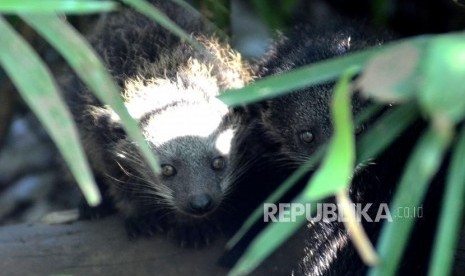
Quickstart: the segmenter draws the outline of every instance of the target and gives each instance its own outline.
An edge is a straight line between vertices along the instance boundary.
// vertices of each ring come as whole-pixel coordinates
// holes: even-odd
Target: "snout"
[[[190,214],[191,214],[195,216],[202,216],[207,214],[214,210],[216,206],[212,197],[212,196],[206,193],[203,193],[199,194],[191,195],[188,199],[187,209],[186,211]]]

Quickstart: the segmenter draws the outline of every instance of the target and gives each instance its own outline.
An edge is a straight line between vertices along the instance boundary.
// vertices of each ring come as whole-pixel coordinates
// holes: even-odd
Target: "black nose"
[[[212,210],[214,206],[213,201],[210,195],[203,193],[205,194],[200,194],[194,195],[189,198],[190,212],[196,215],[201,215],[207,213]]]

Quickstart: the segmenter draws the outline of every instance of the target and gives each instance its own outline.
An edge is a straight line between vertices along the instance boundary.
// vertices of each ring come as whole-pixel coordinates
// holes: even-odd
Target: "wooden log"
[[[149,239],[141,238],[131,242],[127,237],[120,218],[114,216],[109,218],[93,221],[77,221],[69,224],[47,225],[17,225],[0,227],[0,275],[7,275],[226,275],[227,270],[216,265],[215,260],[222,254],[225,242],[224,238],[217,239],[212,245],[201,249],[181,248],[173,241],[165,238],[161,235]]]
[[[87,275],[111,276],[124,275],[206,275],[227,275],[228,269],[217,265],[218,261],[224,253],[224,248],[227,238],[219,237],[211,244],[201,249],[187,248],[180,248],[176,242],[161,235],[133,240],[129,240],[126,234],[121,217],[113,216],[104,219],[89,221],[75,221],[65,224],[59,224],[13,225],[0,227],[0,275]],[[253,274],[258,276],[281,275],[290,275],[292,269],[302,252],[303,243],[301,236],[297,235],[286,242],[282,248],[270,256]],[[53,217],[52,221],[66,221],[72,215],[62,212]]]

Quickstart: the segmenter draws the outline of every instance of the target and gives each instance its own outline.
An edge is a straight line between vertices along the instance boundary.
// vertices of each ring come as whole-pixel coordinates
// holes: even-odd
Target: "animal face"
[[[285,95],[269,101],[267,107],[262,114],[262,120],[265,126],[282,145],[281,151],[290,159],[300,164],[304,162],[317,148],[328,140],[332,132],[329,111],[329,107],[330,89],[328,85],[308,89]]]
[[[329,140],[333,132],[330,111],[330,106],[333,84],[323,84],[294,92],[268,101],[266,108],[262,111],[262,119],[264,126],[281,144],[281,153],[284,153],[295,165],[299,165],[306,161],[318,148]],[[361,100],[354,97],[352,102],[353,108],[353,112],[356,113],[362,108],[363,104]],[[361,130],[357,129],[356,134]]]
[[[145,137],[149,143],[158,159],[161,166],[161,174],[154,176],[145,164],[133,143],[126,137],[116,142],[115,159],[123,173],[124,180],[132,191],[132,197],[139,205],[169,209],[179,215],[194,218],[201,218],[210,214],[221,204],[224,197],[229,191],[232,180],[231,152],[234,148],[235,140],[236,125],[226,107],[219,103],[189,103],[185,102],[148,113],[139,119],[139,123]]]

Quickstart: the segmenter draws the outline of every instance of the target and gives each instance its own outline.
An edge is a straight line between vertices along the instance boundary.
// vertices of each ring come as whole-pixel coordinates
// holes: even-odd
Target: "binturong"
[[[242,61],[241,56],[225,43],[220,42],[198,17],[167,1],[151,1],[205,48],[201,52],[149,19],[129,8],[103,17],[89,40],[103,59],[109,71],[119,87],[121,96],[130,115],[137,121],[144,136],[161,166],[161,173],[155,176],[146,164],[136,144],[127,136],[116,113],[98,101],[75,76],[64,82],[65,90],[95,175],[104,198],[102,204],[95,209],[83,204],[81,208],[81,217],[86,218],[101,216],[116,210],[126,217],[126,227],[130,236],[151,235],[157,232],[165,232],[176,239],[184,246],[200,246],[209,242],[217,230],[217,217],[236,177],[232,157],[235,150],[237,132],[241,124],[240,117],[215,97],[222,91],[231,88],[240,88],[253,79],[248,65]]]
[[[277,187],[299,167],[315,154],[320,148],[328,142],[334,132],[330,114],[330,104],[333,91],[334,81],[320,84],[296,90],[284,95],[247,106],[249,113],[255,116],[255,129],[259,129],[260,138],[247,136],[246,141],[263,140],[261,144],[251,142],[249,147],[251,151],[260,151],[264,144],[275,146],[262,156],[258,162],[269,164],[262,172],[253,166],[248,173],[248,179],[267,179],[259,188],[264,190],[268,187]],[[281,74],[305,66],[367,48],[381,45],[384,37],[364,30],[363,25],[355,22],[346,22],[341,19],[341,23],[336,21],[320,26],[304,23],[294,26],[287,34],[280,37],[259,63],[258,77],[262,78]],[[342,222],[334,222],[323,220],[311,221],[304,227],[300,229],[294,241],[290,240],[283,247],[285,251],[277,250],[281,256],[294,256],[293,264],[287,263],[290,275],[362,275],[366,269],[349,240],[349,235]],[[369,203],[375,205],[388,200],[391,184],[387,185],[385,174],[390,172],[388,165],[379,166],[371,165],[367,168],[363,168],[362,172],[355,175],[349,192],[353,201],[360,204]],[[280,204],[290,202],[306,186],[313,169],[281,199]],[[352,98],[352,114],[359,114],[369,102],[355,94]],[[373,224],[365,226],[369,236],[374,239],[378,233],[380,224]],[[234,250],[242,250],[241,243],[222,259],[226,266],[233,262]],[[355,135],[362,134],[364,126],[355,129]],[[256,190],[259,185],[248,185]],[[324,200],[330,202],[334,199],[329,198]],[[378,178],[385,182],[381,184]]]

